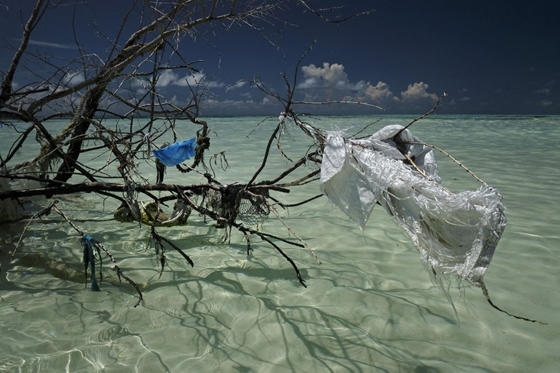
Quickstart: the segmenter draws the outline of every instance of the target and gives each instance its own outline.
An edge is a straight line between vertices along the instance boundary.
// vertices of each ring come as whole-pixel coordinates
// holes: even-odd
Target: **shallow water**
[[[78,372],[330,372],[527,372],[557,372],[560,364],[560,299],[558,295],[560,258],[560,216],[559,117],[434,116],[412,125],[413,134],[447,151],[503,194],[508,224],[484,280],[495,303],[511,313],[548,323],[544,325],[514,319],[490,307],[478,287],[452,285],[450,289],[457,315],[441,290],[434,287],[411,241],[382,209],[375,209],[363,232],[323,197],[303,206],[278,211],[287,224],[314,249],[323,264],[318,265],[307,250],[279,244],[300,268],[308,287],[300,286],[289,263],[263,241],[252,239],[253,255],[247,257],[243,236],[234,233],[229,244],[217,243],[224,233],[193,213],[189,225],[158,230],[186,251],[196,264],[192,269],[176,252],[167,252],[168,265],[160,276],[154,249],[150,244],[148,227],[111,221],[115,203],[103,202],[91,195],[61,197],[60,208],[86,232],[103,243],[112,252],[124,272],[142,286],[144,301],[134,309],[137,297],[133,288],[119,281],[105,258],[101,293],[85,289],[79,237],[71,227],[53,214],[30,227],[12,263],[9,259],[25,223],[0,226],[0,371],[27,372],[61,371]],[[246,138],[261,118],[208,118],[213,133],[211,154],[225,150],[230,168],[216,177],[223,182],[248,181],[258,166],[275,121],[265,122]],[[478,182],[442,154],[436,154],[444,185],[456,191],[477,188]],[[324,117],[316,119],[321,128],[352,128],[355,133],[375,117]],[[307,140],[294,130],[282,142],[282,149],[293,159],[301,155]],[[319,186],[313,184],[274,196],[289,204],[317,195]],[[287,238],[291,235],[277,219],[269,218],[261,229]],[[276,150],[262,178],[276,176],[285,165]],[[182,176],[167,172],[166,182],[199,183],[200,175]],[[369,134],[388,123],[408,124],[409,117],[389,117],[369,128]],[[5,127],[0,142],[4,146],[16,135]],[[186,139],[197,129],[186,126],[180,131]],[[145,166],[143,176],[155,181],[153,169]],[[33,151],[25,147],[17,156],[23,160]],[[91,165],[102,166],[106,159],[93,159]]]

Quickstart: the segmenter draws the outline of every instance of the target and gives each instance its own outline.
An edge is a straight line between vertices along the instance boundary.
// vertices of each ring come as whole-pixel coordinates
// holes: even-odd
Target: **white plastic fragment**
[[[375,205],[380,204],[394,218],[409,236],[420,253],[421,259],[428,268],[433,280],[441,286],[439,275],[454,274],[476,286],[482,286],[484,276],[506,224],[502,199],[497,190],[484,184],[477,190],[458,193],[452,193],[442,186],[432,148],[418,143],[419,139],[406,130],[398,134],[404,127],[391,124],[366,139],[345,138],[342,132],[328,132],[323,154],[321,173],[321,187],[330,200],[363,229]]]

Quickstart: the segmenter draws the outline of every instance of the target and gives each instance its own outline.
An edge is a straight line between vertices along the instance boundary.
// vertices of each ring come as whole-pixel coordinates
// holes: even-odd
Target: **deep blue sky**
[[[200,34],[196,41],[184,39],[179,50],[188,61],[205,60],[197,65],[212,96],[203,107],[203,114],[276,114],[281,107],[247,84],[231,87],[237,80],[258,77],[272,90],[283,93],[285,89],[280,73],[284,72],[291,78],[298,60],[312,40],[318,41],[303,61],[298,72],[297,97],[303,100],[357,100],[383,106],[386,114],[399,113],[415,114],[429,110],[438,96],[445,90],[448,95],[439,109],[440,113],[503,114],[560,114],[560,2],[547,0],[531,2],[515,0],[505,1],[386,0],[350,1],[321,0],[308,2],[322,6],[333,4],[347,4],[341,11],[342,15],[374,8],[374,13],[338,25],[328,24],[294,6],[276,16],[297,25],[288,27],[278,24],[281,34],[270,28],[268,34],[275,46],[249,27],[234,27],[228,31],[216,24],[213,33]],[[73,11],[77,16],[77,36],[86,53],[105,54],[108,42],[96,32],[95,25],[110,38],[114,37],[117,27],[131,1],[92,0],[77,7],[67,6],[47,13],[43,24],[32,37],[34,50],[55,56],[68,57],[77,53],[69,20]],[[2,48],[16,43],[21,30],[19,10],[24,3],[27,8],[32,1],[0,0],[0,25]],[[169,72],[159,81],[162,92],[179,103],[186,101],[185,71]],[[299,109],[319,113],[380,113],[376,109],[353,106],[335,105]],[[4,71],[11,56],[5,48],[0,57],[0,71]],[[30,76],[30,72],[21,71],[15,82],[22,86]]]

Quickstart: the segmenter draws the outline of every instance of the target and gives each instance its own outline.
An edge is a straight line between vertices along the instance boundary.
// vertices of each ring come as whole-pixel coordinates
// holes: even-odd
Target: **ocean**
[[[308,250],[278,242],[279,247],[296,262],[308,287],[300,285],[290,264],[275,249],[255,236],[251,240],[252,254],[247,257],[247,245],[242,234],[234,231],[226,242],[221,242],[225,232],[193,211],[186,226],[158,228],[158,232],[183,249],[195,263],[193,268],[176,252],[168,248],[163,272],[146,224],[116,222],[112,217],[118,202],[93,194],[58,196],[58,207],[83,231],[104,244],[126,275],[138,283],[144,298],[138,307],[136,291],[124,280],[121,284],[108,258],[103,256],[101,292],[92,292],[86,282],[79,234],[55,212],[29,225],[13,260],[9,260],[27,221],[0,225],[0,372],[464,372],[557,372],[560,365],[560,232],[560,146],[560,117],[433,115],[413,124],[409,129],[422,140],[445,150],[502,194],[508,223],[484,279],[494,303],[509,313],[537,320],[542,324],[516,319],[489,306],[480,289],[465,282],[450,281],[448,288],[455,310],[442,290],[433,284],[410,238],[380,206],[375,208],[363,231],[324,197],[299,206],[277,209],[281,221],[272,214],[258,229],[290,240],[303,239],[322,261],[319,265]],[[267,142],[277,122],[276,117],[262,122],[260,117],[209,118],[211,145],[205,161],[221,183],[247,183],[261,163]],[[370,134],[388,124],[408,124],[414,116],[324,116],[306,118],[321,128],[355,133],[369,125],[364,134]],[[274,144],[267,166],[257,180],[275,177],[304,154],[311,141],[294,127],[284,133],[279,148]],[[447,189],[457,192],[479,188],[480,183],[442,153],[436,152],[439,173]],[[317,181],[273,196],[285,204],[294,204],[321,193]],[[165,183],[190,184],[205,182],[202,174],[167,171]],[[6,125],[0,131],[0,154],[4,156],[18,133]],[[85,155],[88,167],[103,169],[109,156]],[[184,139],[194,136],[199,127],[185,122],[176,129]],[[13,162],[24,161],[37,153],[32,143],[19,151]],[[155,183],[155,167],[143,162],[140,176]],[[307,168],[287,177],[288,182],[313,169]],[[43,205],[50,202],[36,197],[32,203]]]

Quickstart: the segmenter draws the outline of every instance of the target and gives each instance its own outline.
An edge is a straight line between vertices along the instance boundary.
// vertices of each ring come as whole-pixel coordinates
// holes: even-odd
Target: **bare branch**
[[[27,48],[31,34],[41,17],[41,13],[44,12],[44,8],[45,0],[37,0],[30,17],[24,28],[20,45],[15,54],[8,69],[1,86],[0,101],[0,109],[7,100],[8,100],[12,93],[12,86],[14,77],[20,61]]]

